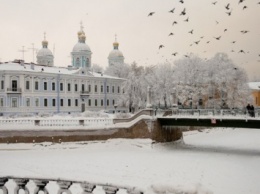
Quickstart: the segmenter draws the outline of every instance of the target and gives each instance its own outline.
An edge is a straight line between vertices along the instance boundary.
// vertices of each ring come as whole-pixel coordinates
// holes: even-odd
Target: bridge
[[[260,129],[260,110],[255,110],[255,117],[251,117],[248,113],[242,110],[227,110],[201,109],[202,110],[194,109],[178,109],[176,110],[170,110],[165,112],[163,116],[158,116],[157,118],[162,127],[166,128],[170,126],[186,126],[209,127],[225,127],[246,128],[256,128]]]
[[[187,118],[169,117],[159,117],[157,118],[162,127],[167,129],[167,127],[180,126],[186,126],[205,127],[211,127],[209,128],[216,127],[222,127],[241,128],[253,128],[260,129],[260,120],[258,119],[252,119],[224,118]]]

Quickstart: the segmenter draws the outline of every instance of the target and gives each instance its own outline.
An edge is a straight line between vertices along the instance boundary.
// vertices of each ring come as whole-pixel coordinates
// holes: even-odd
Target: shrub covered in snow
[[[81,114],[82,117],[97,117],[108,118],[109,116],[109,114],[104,112],[103,110],[101,111],[86,111],[82,113]]]

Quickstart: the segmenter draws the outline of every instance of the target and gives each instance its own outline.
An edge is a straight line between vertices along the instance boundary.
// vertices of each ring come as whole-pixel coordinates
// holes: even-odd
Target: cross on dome
[[[82,21],[80,23],[80,29],[82,33],[84,28]]]
[[[43,39],[42,44],[43,48],[47,48],[48,44],[48,41],[46,39],[46,32],[44,32],[44,41]]]
[[[113,43],[114,49],[116,49],[117,51],[119,44],[117,41],[117,34],[115,34],[115,42]]]

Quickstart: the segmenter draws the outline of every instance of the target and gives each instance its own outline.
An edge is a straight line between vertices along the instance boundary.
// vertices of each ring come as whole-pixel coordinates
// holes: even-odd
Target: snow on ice
[[[237,129],[217,128],[215,129],[206,129],[200,132],[196,131],[185,132],[183,141],[175,143],[155,143],[149,139],[113,139],[105,141],[98,141],[54,144],[50,143],[20,144],[0,144],[0,176],[8,176],[50,178],[62,178],[72,180],[86,181],[106,184],[107,183],[118,185],[136,187],[144,191],[145,194],[181,193],[190,194],[228,194],[232,193],[241,194],[249,193],[254,194],[260,193],[260,188],[259,184],[260,176],[260,129]],[[105,193],[100,189],[96,189],[94,193]]]

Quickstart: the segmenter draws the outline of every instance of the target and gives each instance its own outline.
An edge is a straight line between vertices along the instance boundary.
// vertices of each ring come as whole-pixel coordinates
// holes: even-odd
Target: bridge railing
[[[172,115],[189,116],[215,116],[213,115],[222,116],[233,116],[231,117],[238,116],[250,116],[250,115],[247,110],[233,109],[173,109],[172,111]],[[259,117],[260,115],[260,109],[257,109],[254,111],[255,117]]]
[[[42,193],[47,194],[51,193],[62,194],[73,194],[73,193],[77,194],[81,193],[82,194],[102,193],[109,194],[118,194],[116,193],[125,194],[143,194],[142,190],[139,190],[134,187],[128,187],[120,186],[109,184],[100,184],[83,181],[64,180],[58,179],[33,178],[29,178],[7,177],[0,177],[0,188],[3,194],[13,193],[14,194],[19,194],[19,190],[23,190],[25,194],[37,194]]]

